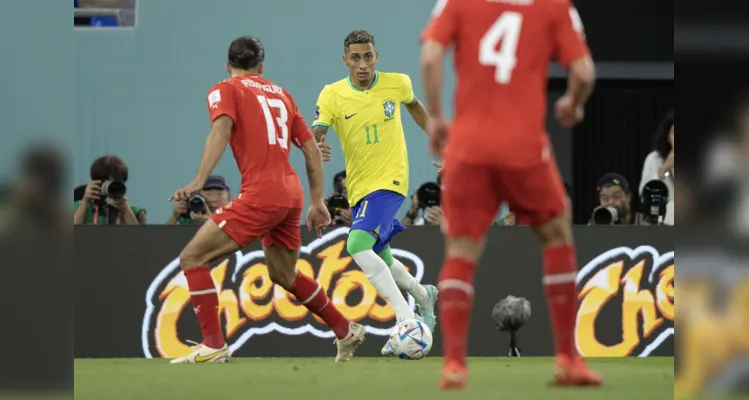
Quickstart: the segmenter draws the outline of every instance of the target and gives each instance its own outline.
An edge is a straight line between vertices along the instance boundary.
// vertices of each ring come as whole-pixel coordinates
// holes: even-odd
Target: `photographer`
[[[608,173],[599,180],[597,186],[599,205],[593,211],[589,225],[634,225],[635,221],[633,213],[631,209],[631,192],[628,182],[622,175],[615,173]]]
[[[654,137],[654,149],[646,158],[643,167],[639,188],[639,193],[642,194],[644,188],[647,183],[654,180],[660,180],[665,183],[669,191],[669,200],[673,200],[674,188],[674,169],[675,165],[674,160],[674,113],[672,110],[663,120],[656,131]]]
[[[336,174],[333,179],[333,192],[325,201],[332,220],[332,225],[339,225],[348,226],[352,224],[353,218],[347,197],[346,180],[346,171],[344,170]]]
[[[213,175],[208,177],[200,193],[194,195],[187,200],[175,201],[173,212],[166,225],[202,224],[207,221],[215,210],[231,201],[231,197],[230,190],[223,176]]]
[[[428,182],[421,185],[411,197],[412,201],[412,206],[404,218],[401,223],[406,226],[412,225],[417,226],[427,225],[438,226],[442,224],[443,215],[440,204],[441,194],[439,183]],[[438,182],[442,181],[438,176]]]
[[[130,205],[126,196],[126,183],[128,176],[128,169],[125,163],[119,158],[115,156],[104,156],[97,159],[92,163],[90,171],[91,182],[86,186],[82,200],[74,202],[74,224],[111,225],[133,225],[146,224],[146,210]]]

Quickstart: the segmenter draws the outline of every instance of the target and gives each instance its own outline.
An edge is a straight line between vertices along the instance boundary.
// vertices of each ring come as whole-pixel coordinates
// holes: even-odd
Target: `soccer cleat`
[[[349,332],[346,338],[342,339],[337,339],[333,342],[337,345],[337,354],[335,362],[340,363],[344,363],[350,360],[350,359],[354,354],[356,350],[365,340],[365,329],[362,325],[351,322],[349,328]]]
[[[391,356],[395,355],[395,354],[390,344],[390,340],[387,340],[385,344],[381,350],[381,354],[384,356]]]
[[[215,349],[208,347],[203,344],[196,344],[193,347],[194,351],[188,355],[171,360],[169,364],[180,364],[221,363],[225,363],[229,362],[231,358],[229,352],[228,346],[226,344],[220,349]]]
[[[447,362],[443,368],[440,381],[439,382],[438,387],[443,390],[459,390],[465,388],[467,381],[467,371],[466,367],[454,362]]]
[[[424,285],[424,286],[428,293],[428,301],[424,304],[417,303],[418,312],[422,320],[427,327],[433,332],[436,326],[436,317],[434,308],[438,298],[439,291],[435,286],[431,285]]]
[[[583,358],[578,356],[573,359],[563,355],[558,355],[556,359],[556,369],[554,379],[554,384],[558,386],[600,386],[602,383],[602,378],[595,372],[588,367]]]

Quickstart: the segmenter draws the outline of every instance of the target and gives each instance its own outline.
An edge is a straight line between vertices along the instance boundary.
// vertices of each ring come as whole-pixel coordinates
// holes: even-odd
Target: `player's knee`
[[[346,244],[348,253],[351,255],[364,251],[368,250],[372,250],[376,240],[371,234],[362,230],[357,229],[350,231]]]
[[[185,249],[183,249],[179,256],[181,270],[185,271],[205,264],[201,257],[188,245]]]
[[[556,215],[544,223],[535,228],[537,234],[541,243],[542,247],[553,247],[573,244],[573,240],[571,220],[571,216],[569,212],[566,211]]]
[[[461,259],[474,263],[478,262],[483,252],[485,240],[483,238],[478,240],[469,236],[458,236],[456,237],[448,237],[446,241],[446,247],[447,257]]]
[[[269,276],[272,282],[280,286],[288,291],[292,287],[297,273],[295,267],[287,268],[281,268],[277,267],[273,268],[269,267]]]

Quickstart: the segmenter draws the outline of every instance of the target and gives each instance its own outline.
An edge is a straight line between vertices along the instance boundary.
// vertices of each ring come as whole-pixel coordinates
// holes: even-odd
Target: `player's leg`
[[[440,386],[444,389],[459,389],[465,386],[467,375],[467,366],[466,353],[469,324],[473,304],[474,288],[473,281],[477,264],[483,252],[486,230],[495,216],[500,203],[499,195],[495,192],[487,189],[495,186],[493,180],[493,171],[488,167],[468,165],[458,162],[449,162],[443,174],[443,183],[442,198],[444,218],[443,229],[445,233],[446,253],[445,263],[440,273],[438,286],[440,290],[439,308],[445,359]]]
[[[588,385],[600,385],[601,379],[585,366],[577,351],[575,343],[575,326],[577,306],[576,273],[578,269],[572,231],[572,225],[565,188],[553,157],[545,163],[522,171],[513,171],[504,176],[512,190],[508,193],[511,205],[515,211],[518,224],[526,224],[532,226],[538,236],[543,252],[543,285],[549,308],[555,343],[557,361],[560,367],[557,384]]]
[[[417,281],[415,277],[409,273],[404,265],[398,259],[394,258],[389,245],[377,254],[385,263],[389,268],[392,275],[398,287],[413,296],[416,302],[419,313],[427,327],[433,331],[436,325],[436,317],[434,313],[434,306],[438,297],[438,291],[436,287],[432,285],[423,285]]]
[[[296,267],[301,245],[301,235],[300,228],[302,209],[290,209],[288,215],[283,222],[275,227],[263,237],[262,241],[266,262],[271,280],[282,287],[296,297],[298,301],[314,314],[320,317],[331,329],[336,335],[339,353],[335,361],[340,362],[348,361],[358,346],[363,342],[365,331],[363,326],[352,323],[343,316],[329,298],[318,282],[300,273]]]
[[[189,355],[172,360],[172,363],[212,363],[225,362],[229,357],[229,353],[221,327],[218,308],[219,304],[218,294],[213,280],[210,273],[209,263],[220,256],[234,252],[242,247],[227,234],[212,220],[208,220],[200,228],[196,234],[183,250],[180,255],[180,265],[187,281],[194,310],[201,327],[203,338],[202,343]]]
[[[375,288],[393,307],[397,320],[416,318],[397,285],[385,262],[377,255],[378,248],[397,232],[393,230],[393,217],[406,197],[390,191],[378,191],[369,195],[359,202],[352,210],[354,220],[347,241],[347,250],[356,263],[362,270]]]

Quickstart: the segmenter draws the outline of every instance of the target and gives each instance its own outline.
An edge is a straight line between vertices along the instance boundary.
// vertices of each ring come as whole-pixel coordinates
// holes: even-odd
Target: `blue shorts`
[[[398,233],[407,229],[395,217],[398,211],[406,198],[402,195],[388,190],[378,190],[368,195],[358,202],[352,209],[353,221],[350,229],[357,229],[377,233],[379,237],[373,248],[375,253],[379,253],[387,248],[393,237]]]

